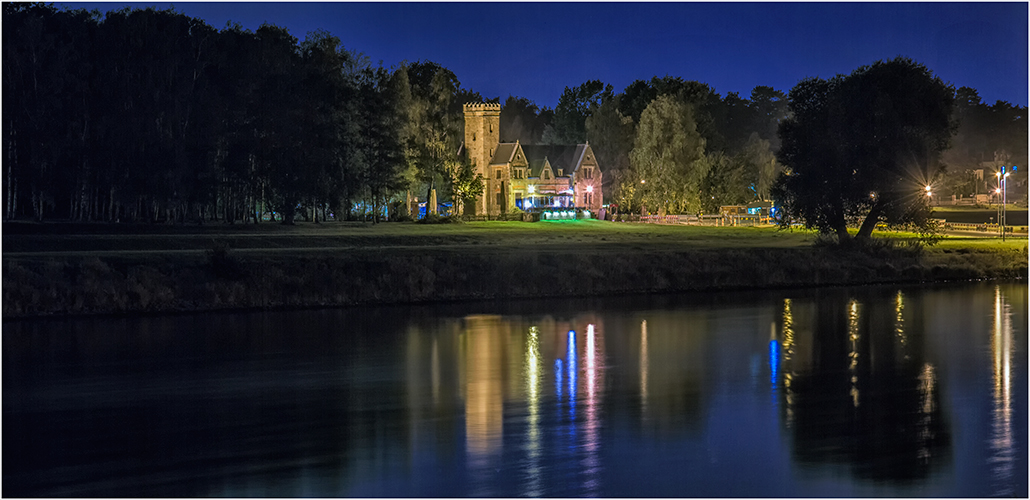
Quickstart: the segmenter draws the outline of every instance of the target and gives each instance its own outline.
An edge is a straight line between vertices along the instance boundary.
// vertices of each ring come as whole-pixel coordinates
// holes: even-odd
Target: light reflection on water
[[[1012,425],[1011,367],[1012,363],[1013,336],[1011,307],[1001,290],[1001,286],[996,286],[995,293],[992,336],[993,374],[994,387],[993,393],[991,455],[989,459],[992,465],[993,478],[997,489],[994,493],[998,496],[1015,496],[1012,481],[1016,449]],[[1025,442],[1023,452],[1026,453]]]
[[[55,496],[971,496],[1026,495],[1026,284],[928,289],[869,288],[688,297],[587,303],[580,307],[485,308],[477,304],[447,312],[403,308],[203,317],[195,321],[180,318],[14,323],[4,328],[4,495]]]

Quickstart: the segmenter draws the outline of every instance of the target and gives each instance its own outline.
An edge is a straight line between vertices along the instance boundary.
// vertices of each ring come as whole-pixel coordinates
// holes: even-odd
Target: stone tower
[[[475,204],[475,215],[484,215],[488,213],[487,202],[487,197],[504,187],[504,183],[508,179],[496,179],[488,174],[489,164],[499,143],[499,118],[501,107],[500,103],[468,103],[463,106],[465,124],[464,141],[466,153],[476,171],[483,176],[485,187],[484,194],[479,197]]]

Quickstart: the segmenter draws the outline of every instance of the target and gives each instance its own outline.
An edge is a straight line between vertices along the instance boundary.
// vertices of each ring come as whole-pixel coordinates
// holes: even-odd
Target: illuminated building
[[[527,210],[538,208],[580,208],[595,213],[600,210],[602,201],[602,175],[590,144],[568,145],[528,145],[500,142],[500,104],[493,103],[473,104],[464,104],[465,136],[460,153],[468,157],[477,173],[482,175],[485,185],[484,194],[471,206],[465,207],[465,214],[495,216],[518,209]]]

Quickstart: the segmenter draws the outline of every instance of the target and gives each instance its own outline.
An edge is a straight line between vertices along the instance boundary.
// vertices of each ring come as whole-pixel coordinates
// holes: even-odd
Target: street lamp
[[[1001,170],[995,174],[997,178],[998,176],[1002,198],[1002,203],[999,212],[999,226],[1003,241],[1005,241],[1006,206],[1007,200],[1007,178],[1011,173],[1006,171],[1007,166],[1001,166]],[[1016,166],[1013,166],[1013,170],[1015,170]]]

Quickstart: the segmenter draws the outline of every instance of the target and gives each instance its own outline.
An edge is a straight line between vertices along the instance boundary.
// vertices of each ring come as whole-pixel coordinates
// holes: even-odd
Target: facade
[[[465,138],[462,151],[471,161],[474,168],[483,176],[485,187],[483,195],[471,206],[466,207],[465,214],[496,216],[516,209],[527,210],[550,208],[575,208],[597,213],[602,206],[601,173],[594,154],[589,144],[560,146],[526,145],[518,143],[500,143],[499,138],[500,104],[492,103],[464,104]]]

